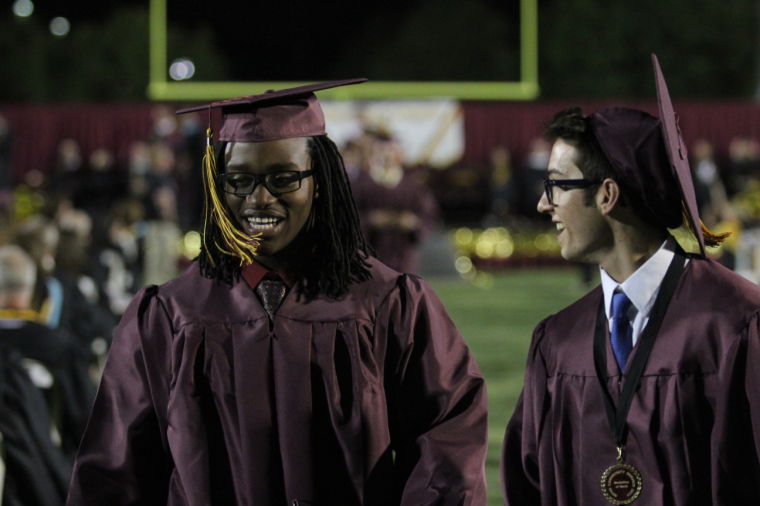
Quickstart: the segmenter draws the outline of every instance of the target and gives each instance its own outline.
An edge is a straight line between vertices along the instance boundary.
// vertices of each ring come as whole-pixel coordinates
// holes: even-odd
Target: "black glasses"
[[[251,194],[259,184],[263,184],[268,191],[275,197],[300,189],[302,179],[309,177],[313,174],[313,170],[307,170],[305,171],[282,171],[272,172],[262,175],[240,172],[235,172],[225,173],[220,176],[222,190],[226,193],[234,195],[238,197],[244,198]]]
[[[558,187],[564,190],[579,188],[584,188],[600,184],[602,180],[578,179],[544,179],[544,188],[547,199],[550,205],[555,205],[553,199],[553,188]]]

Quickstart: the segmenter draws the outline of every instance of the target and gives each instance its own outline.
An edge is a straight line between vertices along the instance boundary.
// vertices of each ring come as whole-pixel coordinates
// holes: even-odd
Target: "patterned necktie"
[[[621,371],[624,371],[630,353],[632,349],[632,327],[628,317],[628,311],[631,305],[630,299],[621,291],[613,294],[612,301],[612,313],[611,342],[612,348],[617,362]]]
[[[262,279],[256,288],[256,292],[265,310],[269,316],[270,320],[274,321],[274,316],[286,293],[286,287],[283,281],[278,277],[274,276],[273,278],[268,278]]]

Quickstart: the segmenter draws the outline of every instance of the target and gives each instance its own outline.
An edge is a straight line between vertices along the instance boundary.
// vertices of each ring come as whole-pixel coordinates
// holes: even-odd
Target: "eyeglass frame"
[[[543,183],[544,185],[544,192],[549,203],[552,206],[556,205],[553,199],[553,187],[559,187],[563,189],[577,189],[586,188],[600,184],[604,181],[595,179],[587,179],[544,179]]]
[[[218,175],[221,188],[223,192],[241,198],[245,198],[252,194],[261,183],[273,197],[278,197],[284,194],[295,192],[301,188],[301,184],[303,179],[310,177],[314,174],[314,169],[304,170],[305,171],[291,170],[284,170],[266,173],[262,175],[245,172],[228,172]],[[225,187],[225,180],[226,176],[235,175],[240,174],[253,178],[253,186],[250,192],[244,194],[236,193],[232,191],[228,191]],[[293,189],[285,191],[273,191],[266,178],[283,174],[296,174],[298,186]]]

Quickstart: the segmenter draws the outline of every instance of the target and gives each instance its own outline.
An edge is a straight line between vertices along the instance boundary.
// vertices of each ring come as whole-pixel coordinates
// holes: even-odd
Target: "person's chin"
[[[562,246],[560,250],[560,254],[561,256],[564,260],[574,262],[572,261],[577,261],[577,253],[574,251],[570,249],[565,246]]]

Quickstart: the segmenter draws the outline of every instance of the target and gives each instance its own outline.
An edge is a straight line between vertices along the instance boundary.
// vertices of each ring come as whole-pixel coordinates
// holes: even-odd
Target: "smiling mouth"
[[[251,216],[243,219],[248,229],[253,233],[264,233],[273,231],[278,225],[284,221],[284,218],[265,216]]]

